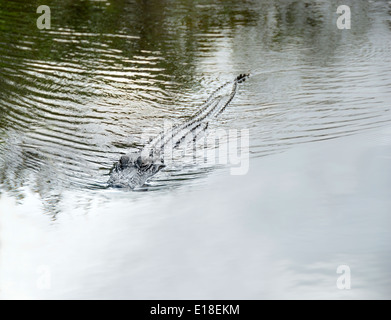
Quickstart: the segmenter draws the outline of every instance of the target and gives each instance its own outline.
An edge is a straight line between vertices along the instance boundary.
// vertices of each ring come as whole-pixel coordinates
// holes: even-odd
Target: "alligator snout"
[[[238,83],[242,83],[248,79],[250,75],[251,74],[240,74],[236,79]]]

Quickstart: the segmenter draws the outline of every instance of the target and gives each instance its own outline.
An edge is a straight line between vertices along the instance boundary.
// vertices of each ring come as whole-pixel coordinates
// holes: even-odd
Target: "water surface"
[[[48,1],[52,16],[51,30],[39,30],[36,26],[38,1],[0,0],[0,196],[1,228],[0,295],[4,298],[20,297],[85,298],[314,298],[381,298],[390,297],[389,274],[390,151],[391,61],[391,4],[387,1],[344,1],[352,10],[352,30],[339,30],[336,26],[338,1],[200,1],[175,0],[153,1]],[[108,173],[114,162],[125,153],[138,150],[163,129],[166,122],[179,123],[192,115],[214,89],[243,72],[251,72],[251,77],[222,115],[210,124],[210,129],[248,129],[250,133],[250,172],[244,177],[230,176],[229,165],[207,164],[200,158],[183,158],[179,155],[172,164],[137,192],[107,189]],[[359,278],[349,293],[335,289],[337,266],[348,263]],[[50,290],[36,286],[42,266],[51,272]]]

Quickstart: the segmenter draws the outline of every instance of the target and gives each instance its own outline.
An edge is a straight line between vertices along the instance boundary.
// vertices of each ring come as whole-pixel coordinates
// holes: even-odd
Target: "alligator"
[[[118,162],[116,162],[110,172],[110,177],[108,182],[108,186],[114,188],[123,188],[134,189],[138,187],[142,187],[147,181],[165,167],[164,160],[164,149],[168,147],[175,148],[179,146],[189,135],[193,135],[195,139],[202,132],[206,130],[209,121],[223,112],[231,102],[236,94],[238,89],[238,85],[248,79],[249,74],[241,74],[232,81],[227,82],[214,91],[209,97],[204,104],[200,106],[198,112],[187,121],[182,124],[175,126],[166,132],[163,132],[147,144],[141,151],[122,156]]]

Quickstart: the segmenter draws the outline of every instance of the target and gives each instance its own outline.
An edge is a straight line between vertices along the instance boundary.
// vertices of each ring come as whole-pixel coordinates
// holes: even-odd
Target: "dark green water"
[[[185,248],[175,246],[176,241],[187,234],[169,236],[163,242],[180,253],[189,249],[198,259],[183,265],[172,261],[174,268],[184,278],[166,297],[178,297],[179,292],[185,292],[184,297],[225,297],[224,278],[219,278],[215,292],[205,286],[193,287],[192,277],[202,273],[204,279],[211,279],[231,260],[239,271],[230,268],[226,275],[235,274],[236,284],[242,294],[233,292],[228,297],[279,297],[279,289],[253,287],[245,275],[262,263],[254,257],[265,240],[272,247],[282,239],[290,241],[290,230],[265,216],[265,225],[276,231],[276,235],[264,234],[263,226],[256,235],[245,229],[258,224],[257,213],[271,212],[284,222],[289,217],[306,218],[302,205],[315,214],[314,230],[334,230],[319,213],[351,212],[355,206],[336,207],[327,201],[349,193],[359,204],[369,193],[348,187],[362,174],[361,151],[351,150],[358,158],[338,160],[338,152],[360,146],[366,134],[389,129],[391,118],[391,5],[389,1],[344,1],[351,7],[352,25],[350,30],[339,30],[336,25],[338,1],[201,1],[179,0],[45,1],[51,10],[51,30],[38,30],[37,25],[39,1],[0,0],[0,209],[7,217],[3,242],[15,243],[10,227],[20,230],[15,217],[28,217],[39,226],[33,233],[44,243],[57,237],[41,236],[51,230],[50,221],[61,228],[58,236],[64,244],[53,250],[69,252],[86,240],[85,252],[97,250],[92,239],[102,232],[113,239],[107,243],[110,259],[97,262],[100,275],[106,276],[113,267],[118,275],[104,285],[107,294],[78,285],[67,287],[67,280],[85,273],[77,270],[66,273],[52,294],[69,297],[68,292],[78,292],[76,296],[137,296],[136,292],[118,284],[127,276],[129,286],[141,287],[141,280],[161,265],[167,286],[171,276],[169,259],[157,258],[134,265],[131,253],[149,252],[155,243],[144,239],[158,219],[166,221],[158,228],[170,232],[185,223],[178,215],[188,213],[195,229],[186,229],[192,237]],[[105,189],[109,170],[122,154],[141,148],[151,138],[163,130],[165,122],[179,123],[191,116],[214,89],[244,72],[251,72],[251,79],[243,85],[229,108],[211,124],[211,129],[250,130],[250,170],[247,176],[251,191],[237,188],[237,180],[227,177],[223,184],[234,194],[229,197],[211,182],[215,176],[224,175],[228,166],[204,164],[202,156],[191,160],[177,156],[173,164],[151,180],[143,192],[124,192]],[[374,206],[381,215],[368,237],[380,234],[381,244],[388,239],[390,204],[386,195],[390,187],[382,177],[389,177],[389,163],[381,162],[382,173],[372,172],[369,176],[376,177],[375,190],[385,197],[361,204],[366,216]],[[294,263],[286,262],[283,254],[277,258],[267,258],[270,269],[263,267],[262,276],[266,278],[274,267],[283,269],[284,277],[306,297],[306,285],[289,278],[290,267],[303,263],[299,252]],[[69,219],[86,215],[102,217],[120,212],[107,227],[101,220],[92,224],[87,241],[79,229],[73,231]],[[30,272],[19,271],[28,281],[34,281],[35,266],[42,264],[61,265],[61,257],[54,255],[46,256],[38,248],[35,255],[27,258]],[[290,165],[298,161],[294,153],[304,147],[317,150],[325,143],[330,152],[308,153],[306,170],[297,172]],[[201,211],[219,215],[225,212],[232,219],[242,214],[241,226],[228,222],[220,233],[219,224],[196,214]],[[269,172],[285,172],[286,176],[272,194],[265,196],[264,175]],[[206,229],[205,239],[212,238],[215,246],[204,254],[196,248],[198,226],[202,224]],[[236,234],[240,245],[234,245],[237,251],[249,253],[218,254],[214,251],[232,234]],[[298,182],[299,202],[290,203],[284,195],[284,186]],[[21,285],[9,294],[39,297],[40,293]],[[213,191],[215,195],[211,211],[196,208]],[[134,268],[146,268],[146,272],[119,271],[121,257]],[[150,291],[162,292],[165,285],[149,285],[141,297],[155,297]],[[304,246],[310,240],[295,236],[288,248]],[[87,269],[92,265],[78,256],[68,260]],[[365,230],[366,222],[361,220],[350,231],[359,234]],[[13,263],[3,257],[4,270],[11,270]],[[217,267],[207,264],[202,272],[202,261],[212,261],[214,256]],[[236,204],[241,201],[249,206],[244,214]],[[346,253],[338,251],[329,260],[335,261]],[[380,261],[382,270],[389,269],[389,260]],[[376,252],[378,245],[365,249],[365,254]],[[380,285],[379,292],[389,296],[390,291]],[[122,240],[132,243],[131,248],[117,244]],[[335,243],[331,241],[322,252],[326,254]],[[381,156],[387,158],[388,147],[383,146]],[[254,266],[240,268],[243,259]],[[335,178],[332,182],[326,179],[327,171]],[[375,256],[385,256],[388,246]],[[170,203],[178,198],[183,207]],[[352,160],[351,169],[341,163]],[[362,256],[354,250],[354,262]],[[76,240],[66,240],[74,231]],[[307,263],[317,265],[317,256]],[[269,163],[277,153],[276,165]],[[22,255],[25,247],[16,244]],[[115,284],[122,288],[114,295]],[[91,226],[85,221],[81,221],[87,230]],[[355,297],[366,296],[361,290]]]

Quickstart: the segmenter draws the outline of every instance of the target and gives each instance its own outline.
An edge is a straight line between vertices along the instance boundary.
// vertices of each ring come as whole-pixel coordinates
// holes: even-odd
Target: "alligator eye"
[[[120,158],[120,162],[119,160],[121,168],[124,168],[128,164],[130,159],[129,158],[128,156],[123,156]]]
[[[142,159],[141,156],[137,158],[136,163],[139,168],[143,165]]]

